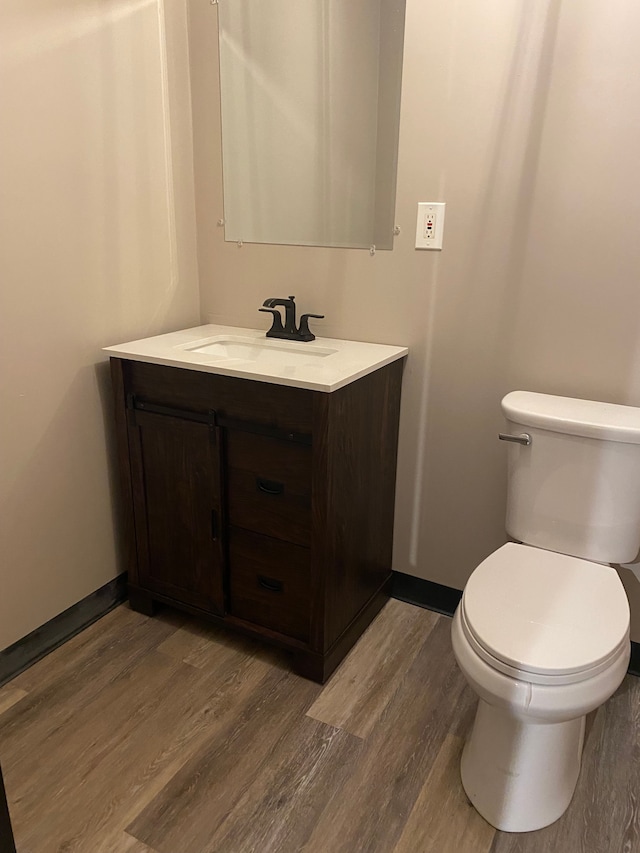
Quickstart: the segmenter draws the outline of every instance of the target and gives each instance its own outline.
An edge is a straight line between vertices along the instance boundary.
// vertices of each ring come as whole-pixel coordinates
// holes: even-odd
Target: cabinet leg
[[[157,605],[153,598],[148,593],[135,589],[129,588],[129,601],[131,609],[148,616],[153,616],[157,609]]]
[[[322,684],[327,680],[329,673],[326,672],[325,661],[324,656],[317,653],[302,651],[295,651],[293,658],[293,668],[295,673],[303,677]]]

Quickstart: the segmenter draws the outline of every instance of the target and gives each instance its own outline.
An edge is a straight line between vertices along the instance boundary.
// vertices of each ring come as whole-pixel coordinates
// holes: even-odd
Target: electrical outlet
[[[422,249],[442,249],[445,211],[445,203],[430,203],[420,202],[418,206],[415,247]]]

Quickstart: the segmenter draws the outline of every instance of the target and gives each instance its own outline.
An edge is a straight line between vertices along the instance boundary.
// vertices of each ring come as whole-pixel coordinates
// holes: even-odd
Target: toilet
[[[616,690],[626,674],[630,655],[628,598],[613,564],[632,562],[640,549],[640,408],[519,391],[508,393],[501,404],[509,429],[499,437],[508,443],[507,533],[515,540],[497,549],[472,572],[452,622],[452,645],[458,665],[479,699],[475,719],[461,758],[461,780],[467,796],[479,813],[497,829],[509,832],[532,831],[551,824],[564,813],[574,793],[580,769],[586,715],[604,703]]]

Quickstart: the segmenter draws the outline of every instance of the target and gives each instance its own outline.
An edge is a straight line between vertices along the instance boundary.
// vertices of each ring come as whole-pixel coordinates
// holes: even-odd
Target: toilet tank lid
[[[525,391],[514,391],[507,394],[502,401],[502,410],[507,419],[520,425],[540,428],[572,435],[631,444],[640,444],[640,408]]]

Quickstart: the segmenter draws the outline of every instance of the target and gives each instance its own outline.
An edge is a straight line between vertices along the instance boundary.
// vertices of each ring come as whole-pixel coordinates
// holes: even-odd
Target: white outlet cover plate
[[[445,203],[437,202],[439,203],[420,202],[418,205],[415,248],[420,249],[442,250],[443,239],[445,212]]]

